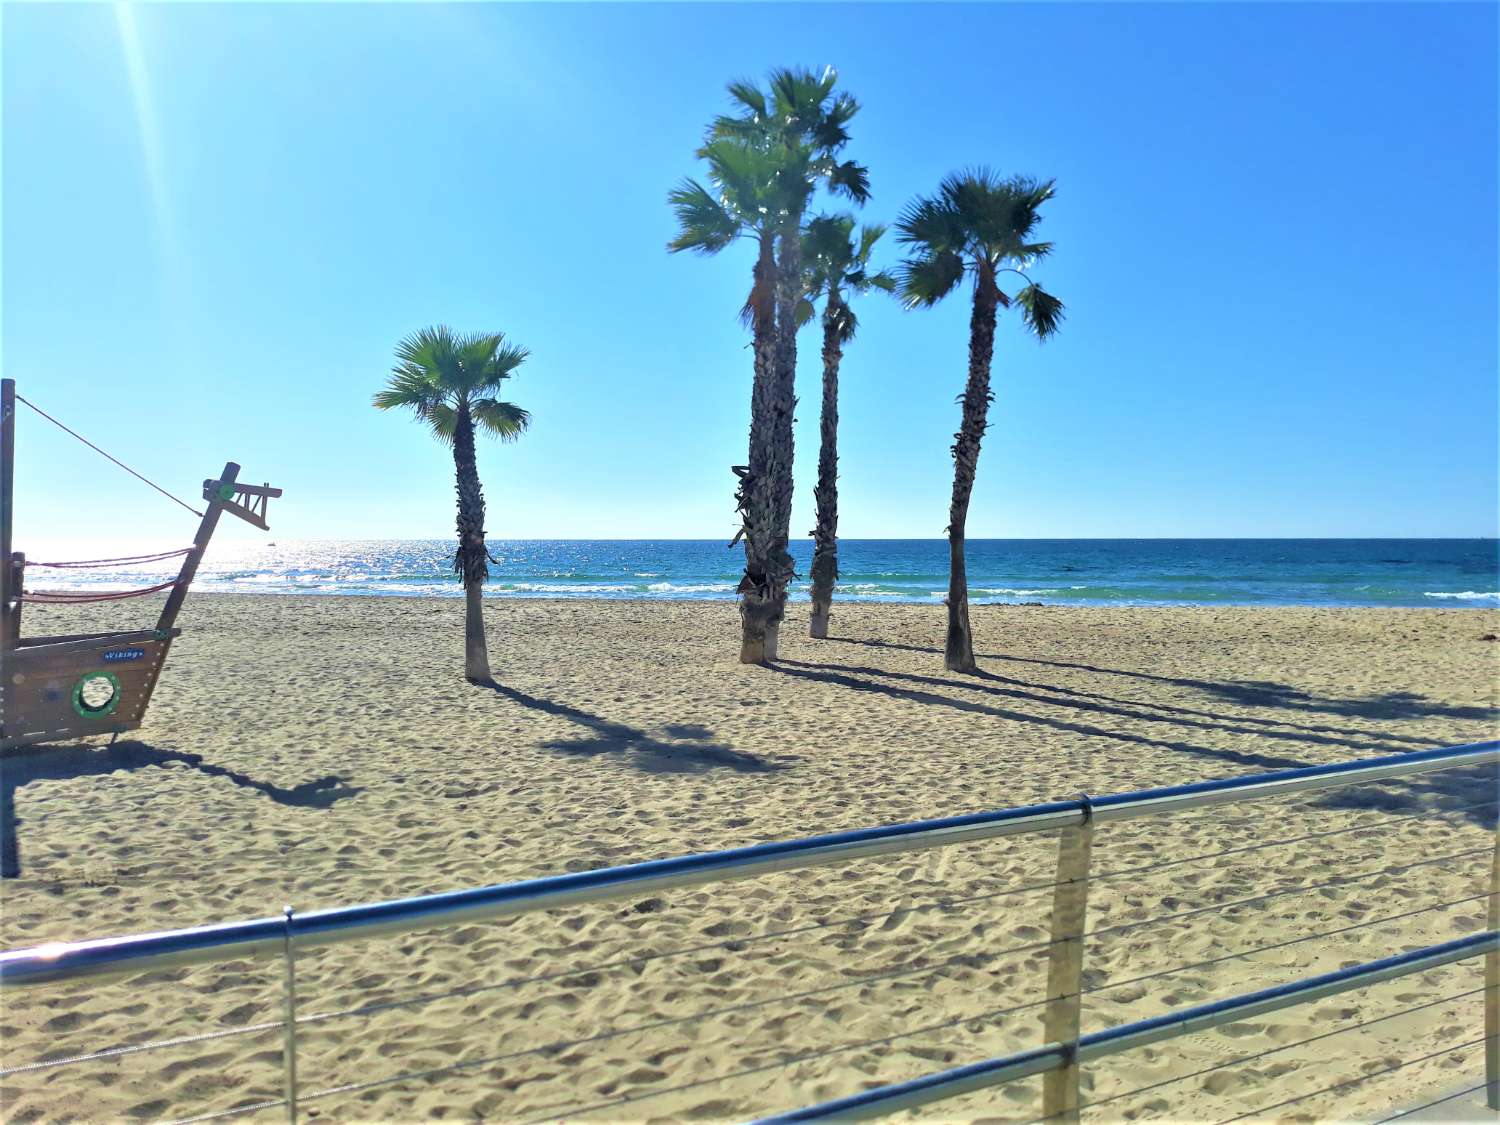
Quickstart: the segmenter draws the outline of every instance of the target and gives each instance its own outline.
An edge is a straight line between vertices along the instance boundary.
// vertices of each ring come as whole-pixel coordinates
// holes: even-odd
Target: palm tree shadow
[[[225,778],[239,786],[265,794],[278,804],[290,807],[324,809],[361,791],[340,775],[329,775],[287,788],[208,762],[199,754],[159,748],[133,739],[100,748],[77,745],[55,747],[37,746],[0,754],[0,878],[14,878],[20,875],[20,852],[16,826],[23,821],[15,816],[15,791],[34,781],[62,780],[178,764],[185,765],[206,776]]]
[[[970,674],[974,682],[865,666],[785,661],[789,665],[896,680],[942,688],[951,688],[1009,699],[1136,721],[1180,726],[1189,729],[1218,733],[1245,734],[1273,742],[1290,741],[1389,752],[1380,735],[1361,732],[1358,738],[1321,733],[1317,729],[1293,724],[1293,730],[1274,729],[1279,726],[1242,725],[1238,716],[1230,718],[1210,712],[1145,703],[1042,685],[1000,676],[980,669]],[[1416,739],[1399,739],[1425,745],[1429,743]]]
[[[662,730],[669,740],[650,735],[647,731],[555,701],[534,696],[494,681],[484,686],[528,709],[567,719],[591,732],[583,738],[543,741],[542,748],[585,758],[617,753],[629,766],[650,774],[702,774],[720,768],[742,773],[768,773],[790,768],[790,764],[735,749],[723,743],[711,742],[712,731],[700,724],[667,724]]]
[[[986,716],[1036,724],[1063,731],[1101,737],[1272,770],[1292,769],[1315,764],[1306,760],[1204,746],[1181,741],[1171,741],[1073,721],[1023,713],[991,704],[960,699],[915,687],[901,686],[861,677],[876,676],[935,686],[946,686],[1059,703],[1026,693],[868,667],[781,661],[769,667],[785,675],[824,682],[922,704],[943,706]],[[1394,779],[1350,787],[1324,795],[1314,804],[1333,809],[1410,814],[1458,815],[1483,828],[1494,829],[1500,816],[1500,778],[1492,765],[1442,771],[1409,780]],[[1128,714],[1117,709],[1086,707],[1118,714]],[[1224,727],[1233,733],[1244,728]],[[1384,747],[1373,746],[1378,751],[1391,752]],[[981,673],[980,678],[1000,678]]]
[[[1410,692],[1390,692],[1364,697],[1321,696],[1273,681],[1219,681],[1102,667],[1084,663],[991,653],[978,654],[984,659],[1045,666],[1162,683],[1200,691],[1214,700],[1249,708],[1279,709],[1308,714],[1329,714],[1343,717],[1376,720],[1409,720],[1429,718],[1482,721],[1500,716],[1500,709],[1483,705],[1450,704]],[[940,648],[858,638],[828,638],[841,643],[940,654]],[[1400,736],[1383,736],[1397,741]],[[1338,728],[1309,728],[1334,730]]]
[[[835,684],[857,691],[878,694],[901,700],[949,708],[970,713],[1047,727],[1051,729],[1163,749],[1268,769],[1296,768],[1310,764],[1306,760],[1204,746],[1186,742],[1166,740],[1064,719],[1046,717],[912,687],[899,686],[847,674],[836,666],[805,665],[797,667],[796,662],[781,661],[767,667],[787,676]],[[966,689],[969,685],[949,682],[952,686]]]
[[[1319,807],[1343,810],[1381,812],[1410,816],[1420,812],[1458,815],[1480,828],[1493,831],[1500,822],[1500,773],[1493,764],[1439,771],[1411,779],[1394,779],[1334,790],[1312,803]]]

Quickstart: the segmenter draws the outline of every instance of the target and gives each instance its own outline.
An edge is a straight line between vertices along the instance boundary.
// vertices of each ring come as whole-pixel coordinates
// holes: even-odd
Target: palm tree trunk
[[[761,238],[750,303],[752,317],[754,369],[748,463],[741,474],[737,497],[741,515],[746,559],[744,575],[739,586],[742,632],[741,663],[758,664],[774,658],[775,647],[772,626],[779,610],[773,577],[776,568],[774,554],[776,518],[773,497],[774,468],[773,441],[776,389],[776,345],[774,295],[776,275],[773,237],[767,232]]]
[[[970,672],[976,671],[969,615],[965,552],[966,521],[982,439],[987,427],[987,411],[991,400],[990,371],[995,332],[998,291],[992,271],[981,263],[973,300],[968,378],[963,398],[961,425],[952,448],[955,466],[948,532],[950,547],[950,580],[947,600],[948,620],[945,648],[945,666],[951,671]]]
[[[484,538],[485,507],[481,484],[478,476],[473,424],[467,401],[458,405],[453,442],[456,475],[458,548],[455,557],[455,570],[462,576],[466,599],[465,632],[465,677],[472,682],[489,682],[491,678],[483,619],[482,586],[488,577],[488,557]]]
[[[796,310],[805,293],[801,267],[801,215],[788,215],[780,232],[776,268],[776,294],[775,372],[772,401],[772,424],[770,448],[770,503],[774,524],[769,556],[773,611],[767,625],[765,660],[776,660],[780,624],[784,617],[787,589],[795,570],[789,548],[793,485],[796,354]]]
[[[837,474],[838,380],[842,348],[839,332],[839,310],[842,304],[837,289],[830,286],[823,317],[823,374],[818,475],[814,493],[816,505],[816,525],[814,531],[814,553],[811,568],[811,606],[810,637],[817,639],[827,638],[833,591],[838,574],[837,559]]]

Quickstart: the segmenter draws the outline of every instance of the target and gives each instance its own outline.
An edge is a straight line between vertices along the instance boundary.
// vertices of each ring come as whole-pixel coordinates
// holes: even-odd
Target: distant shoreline
[[[972,611],[1036,609],[1096,612],[1123,610],[1245,610],[1275,612],[1293,610],[1330,610],[1372,612],[1447,611],[1496,611],[1495,603],[1455,600],[1421,605],[1377,605],[1329,603],[1298,603],[1178,602],[1144,603],[1104,602],[1085,604],[1037,601],[971,601]],[[312,602],[361,599],[381,603],[393,601],[462,601],[462,588],[455,583],[453,594],[413,593],[371,593],[367,591],[334,591],[318,592],[282,590],[192,591],[188,602],[203,600],[268,599],[300,599]],[[738,603],[733,597],[654,597],[497,593],[484,593],[486,603],[509,602],[637,606],[688,606],[721,605],[734,610]],[[835,615],[841,605],[871,609],[886,606],[914,609],[941,609],[943,602],[890,600],[879,601],[850,599],[842,603],[834,600]],[[805,607],[811,603],[806,596],[793,596],[788,605]]]
[[[972,540],[966,545],[970,603],[1082,606],[1427,606],[1452,605],[1500,607],[1500,554],[1489,540]],[[733,602],[743,576],[744,556],[717,541],[495,540],[488,544],[493,561],[487,591],[491,598]],[[195,593],[277,593],[298,595],[460,597],[461,588],[452,569],[452,545],[448,540],[282,540],[260,544],[226,543],[209,551],[196,575]],[[843,540],[839,543],[835,600],[842,603],[942,605],[948,589],[948,548],[945,540]],[[109,592],[137,589],[173,578],[175,560],[102,569],[28,568],[28,588],[39,591]],[[807,600],[811,570],[811,542],[800,539],[789,544],[794,577],[788,590],[794,604]],[[28,557],[63,561],[80,556],[75,552],[32,547]]]

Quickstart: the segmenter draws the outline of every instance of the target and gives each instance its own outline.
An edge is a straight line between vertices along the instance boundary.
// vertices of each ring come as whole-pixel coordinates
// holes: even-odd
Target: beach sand
[[[732,603],[496,601],[488,605],[495,690],[461,681],[461,600],[193,596],[144,727],[109,751],[98,740],[7,754],[2,771],[22,874],[2,884],[4,947],[178,927],[453,889],[836,830],[1493,739],[1500,612],[1473,610],[974,607],[980,678],[943,671],[941,606],[836,606],[833,641],[804,639],[806,606],[792,606],[777,668],[740,667]],[[300,1070],[305,1119],[729,1119],[793,1107],[1039,1043],[1055,836],[995,841],[307,951],[297,959],[301,1015]],[[1495,772],[1468,771],[1101,826],[1095,838],[1083,1024],[1088,1031],[1480,930],[1494,844]],[[1265,1113],[1277,1119],[1364,1119],[1484,1080],[1478,960],[1106,1059],[1085,1070],[1086,1118],[1223,1120],[1357,1080]],[[3,1010],[4,1068],[176,1036],[232,1035],[0,1077],[6,1121],[178,1118],[281,1096],[281,964],[268,959],[7,993]],[[933,1106],[926,1118],[1025,1120],[1040,1114],[1038,1080]],[[138,625],[151,607],[27,610],[27,634]]]

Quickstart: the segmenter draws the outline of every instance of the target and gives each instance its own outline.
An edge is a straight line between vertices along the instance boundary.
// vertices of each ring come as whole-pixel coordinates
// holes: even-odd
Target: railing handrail
[[[581,903],[635,897],[660,891],[1004,836],[1077,827],[1091,816],[1097,822],[1129,819],[1212,805],[1343,786],[1464,766],[1500,763],[1500,740],[1096,797],[1089,797],[895,825],[855,830],[477,888],[309,912],[138,935],[43,945],[0,953],[0,986],[23,987],[67,979],[146,971],[203,962],[283,955],[290,941],[299,949],[486,918],[501,918]]]

